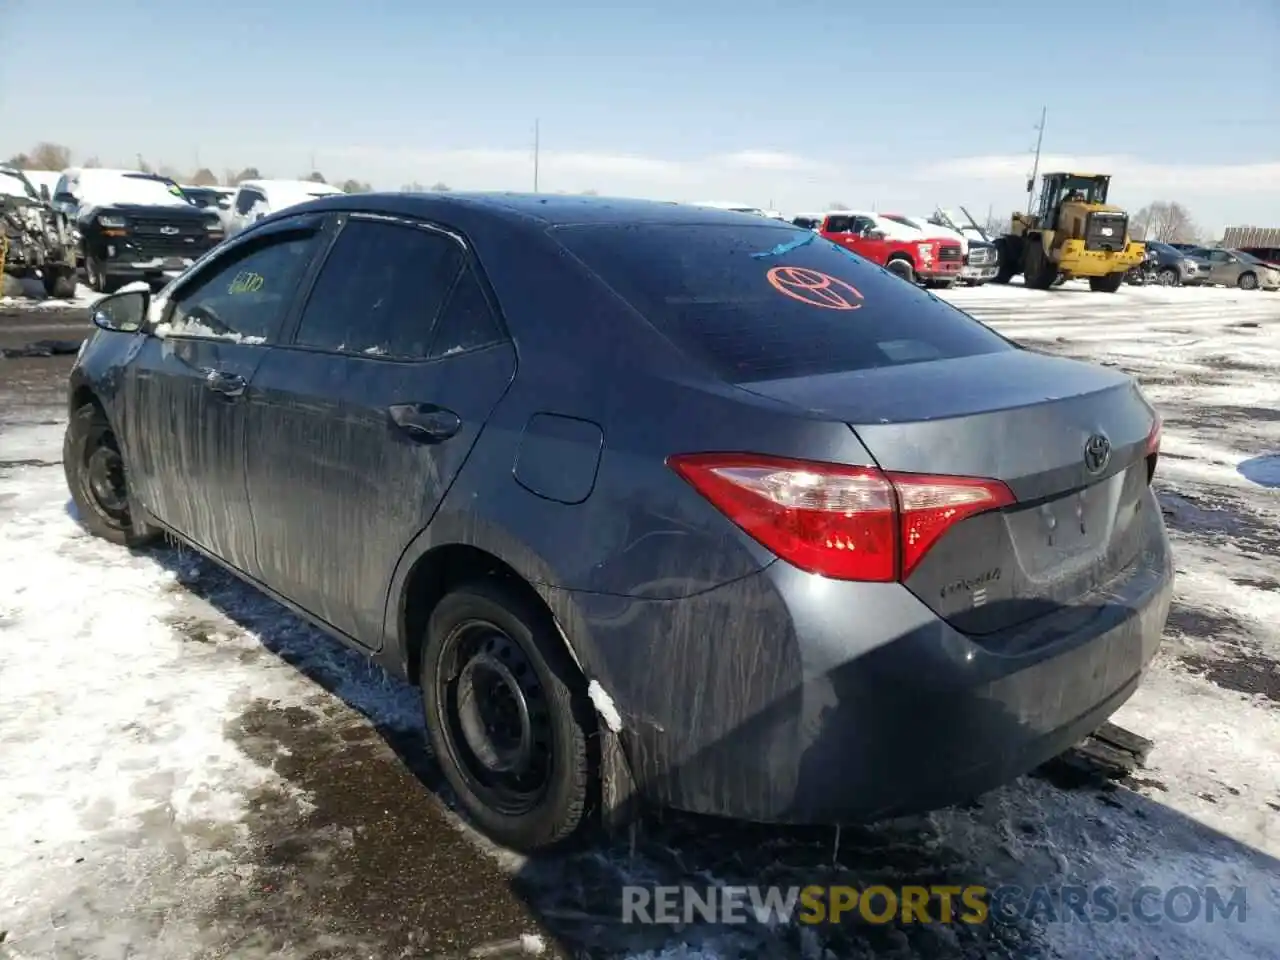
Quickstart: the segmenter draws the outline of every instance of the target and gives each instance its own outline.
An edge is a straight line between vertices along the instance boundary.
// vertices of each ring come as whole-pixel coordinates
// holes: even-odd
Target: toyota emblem
[[[1109,440],[1101,434],[1094,434],[1089,437],[1084,447],[1084,464],[1089,473],[1094,474],[1101,473],[1107,466],[1109,462],[1111,447]]]
[[[169,236],[177,235],[180,231],[177,227],[167,225],[161,227],[159,232],[164,235]]]

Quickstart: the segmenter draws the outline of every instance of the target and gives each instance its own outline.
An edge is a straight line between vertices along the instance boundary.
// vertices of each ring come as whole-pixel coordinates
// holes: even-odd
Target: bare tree
[[[161,165],[157,171],[159,175],[179,183],[184,182],[185,177],[182,172],[171,166],[165,165]]]
[[[20,169],[30,169],[31,167],[29,154],[24,153],[18,153],[9,158],[6,162],[6,165]]]
[[[250,166],[243,169],[238,173],[231,175],[228,180],[228,185],[235,185],[247,180],[251,180],[262,179],[261,174],[257,167]]]
[[[370,184],[353,179],[347,179],[341,186],[342,191],[349,194],[371,192],[372,188]]]
[[[1139,210],[1132,218],[1132,228],[1135,235],[1147,240],[1162,242],[1191,242],[1197,240],[1198,230],[1188,210],[1176,201],[1155,201]]]
[[[451,189],[448,184],[438,181],[429,188],[433,192],[450,192]]]
[[[301,178],[301,179],[312,182],[323,183],[328,183],[321,172],[314,170],[306,176]]]
[[[832,201],[827,204],[827,209],[837,211],[842,211],[849,210],[850,207],[839,201]]]
[[[599,196],[598,191],[594,189],[587,189],[582,192],[582,195],[587,196]]]
[[[70,166],[71,162],[71,152],[68,147],[50,142],[40,142],[31,152],[28,165],[32,169],[56,171],[60,171]]]
[[[201,168],[192,175],[191,183],[196,186],[214,186],[218,184],[217,177],[207,168]]]
[[[982,225],[982,230],[990,237],[998,237],[1008,233],[1011,228],[1011,222],[1009,218],[1002,218],[995,215],[989,215],[986,220]]]
[[[101,162],[97,156],[94,155],[89,157],[82,163],[82,167],[86,169],[94,169],[101,168],[102,166]]]

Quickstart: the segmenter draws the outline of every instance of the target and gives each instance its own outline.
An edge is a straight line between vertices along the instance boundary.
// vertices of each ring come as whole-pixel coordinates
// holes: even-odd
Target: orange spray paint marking
[[[852,285],[835,277],[810,269],[794,267],[775,267],[767,272],[768,282],[780,293],[805,304],[825,309],[838,310],[855,310],[862,307],[863,295]]]

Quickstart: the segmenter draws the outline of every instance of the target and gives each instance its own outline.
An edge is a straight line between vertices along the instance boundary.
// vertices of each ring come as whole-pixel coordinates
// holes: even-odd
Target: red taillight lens
[[[732,521],[767,548],[800,569],[838,579],[884,582],[905,579],[946,530],[967,517],[1015,502],[1012,493],[1000,481],[905,474],[887,474],[874,467],[855,467],[750,454],[696,454],[670,457],[669,465]]]
[[[1149,433],[1146,444],[1146,454],[1149,456],[1159,454],[1162,435],[1162,418],[1157,414]]]

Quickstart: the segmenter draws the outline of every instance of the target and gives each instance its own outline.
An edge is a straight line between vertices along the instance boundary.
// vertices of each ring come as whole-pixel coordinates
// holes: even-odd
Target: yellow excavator
[[[1017,274],[1023,274],[1025,286],[1045,291],[1061,280],[1086,277],[1093,291],[1113,293],[1118,290],[1127,271],[1144,261],[1145,243],[1130,240],[1128,216],[1123,209],[1107,203],[1110,175],[1063,172],[1043,174],[1036,212],[1013,214],[1010,232],[996,239],[1000,262],[994,282],[1007,283]],[[1028,193],[1035,184],[1028,181]]]

